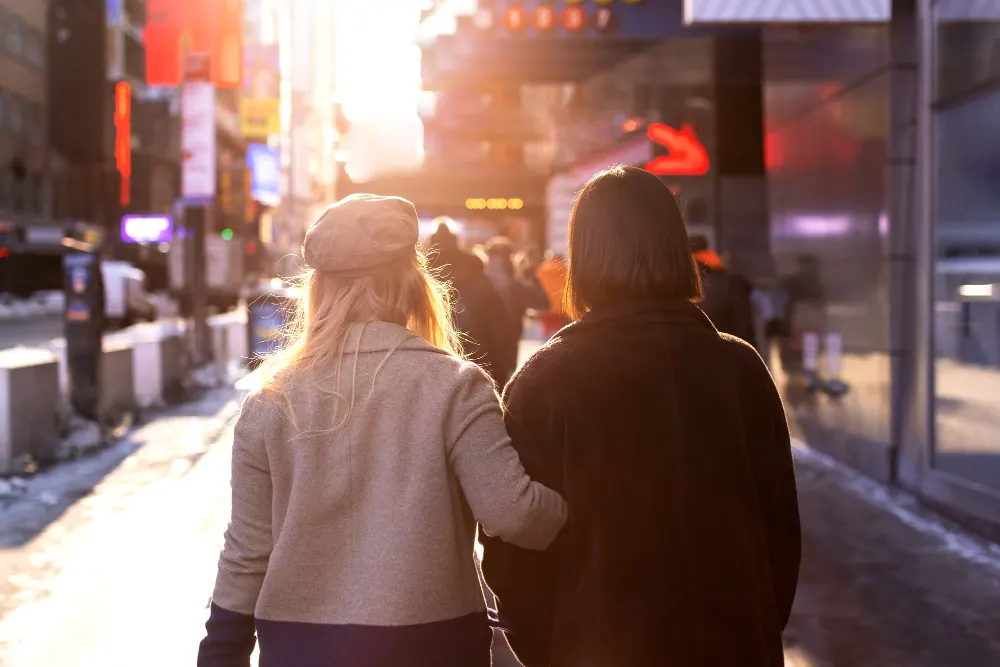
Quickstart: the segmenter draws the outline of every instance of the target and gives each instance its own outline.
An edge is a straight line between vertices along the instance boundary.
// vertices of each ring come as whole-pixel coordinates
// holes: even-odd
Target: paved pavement
[[[22,497],[0,499],[0,664],[4,667],[135,667],[173,667],[193,664],[228,512],[228,470],[231,445],[231,418],[237,409],[235,391],[219,390],[200,402],[180,407],[133,431],[123,443],[94,457],[61,466],[34,478]],[[896,496],[805,449],[797,451],[804,536],[804,567],[792,621],[786,633],[787,664],[793,667],[993,667],[1000,665],[1000,552],[954,529],[903,496]],[[495,665],[512,667],[511,657],[498,652]]]

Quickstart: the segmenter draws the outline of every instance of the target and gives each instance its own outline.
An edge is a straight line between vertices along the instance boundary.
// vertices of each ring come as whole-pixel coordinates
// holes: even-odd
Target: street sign
[[[210,82],[184,82],[182,96],[182,196],[187,204],[202,204],[210,202],[214,197],[216,189],[215,177],[216,173],[215,90]]]

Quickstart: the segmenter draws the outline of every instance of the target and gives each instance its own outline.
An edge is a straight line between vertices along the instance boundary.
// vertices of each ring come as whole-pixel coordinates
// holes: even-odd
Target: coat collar
[[[629,320],[657,321],[678,324],[695,324],[716,332],[715,327],[707,316],[694,304],[685,302],[646,300],[624,302],[599,308],[585,314],[578,323],[585,327]]]
[[[387,352],[391,350],[406,349],[428,351],[446,354],[446,352],[432,345],[405,327],[384,321],[374,321],[364,323],[358,322],[349,324],[346,342],[344,348],[345,354],[352,354],[356,351],[363,353]]]

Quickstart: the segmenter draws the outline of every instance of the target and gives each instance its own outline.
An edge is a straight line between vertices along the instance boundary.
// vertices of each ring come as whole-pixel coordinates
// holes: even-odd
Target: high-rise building
[[[17,2],[13,0],[0,0],[0,292],[17,292],[31,289],[34,284],[49,285],[44,275],[54,266],[58,271],[62,236],[59,230],[51,225],[52,197],[48,169],[48,130],[46,119],[49,113],[46,58],[48,25],[48,3],[41,0],[34,2]]]

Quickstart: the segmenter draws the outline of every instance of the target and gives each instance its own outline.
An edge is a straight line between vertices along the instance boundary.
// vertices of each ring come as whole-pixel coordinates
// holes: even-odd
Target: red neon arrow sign
[[[679,131],[662,123],[655,123],[648,126],[647,134],[651,140],[668,149],[670,154],[655,158],[644,167],[651,173],[659,175],[702,175],[708,172],[710,163],[707,151],[690,125],[685,123]]]

